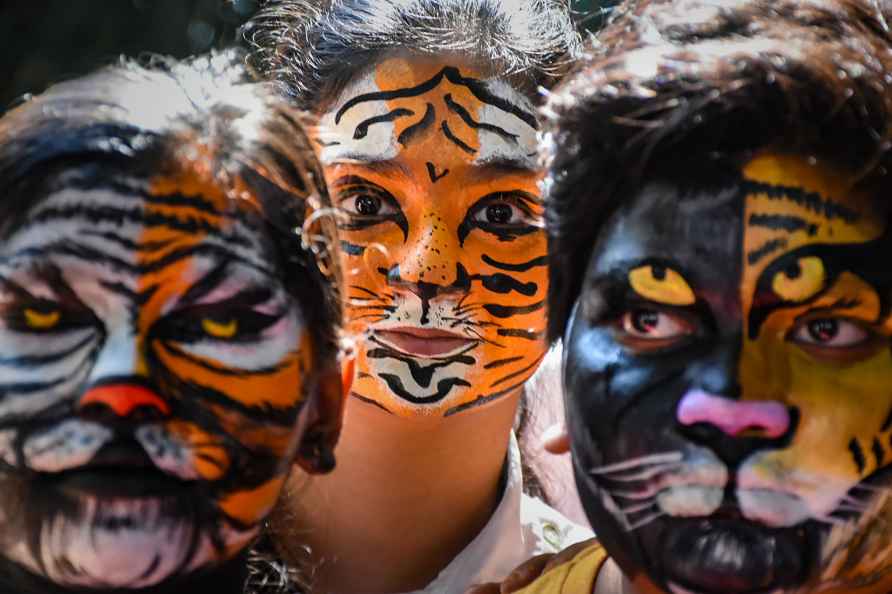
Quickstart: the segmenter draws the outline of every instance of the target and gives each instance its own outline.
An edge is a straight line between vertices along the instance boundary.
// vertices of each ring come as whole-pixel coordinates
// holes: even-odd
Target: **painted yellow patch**
[[[693,305],[697,300],[693,290],[684,278],[677,272],[668,268],[657,269],[653,266],[647,265],[632,269],[628,274],[629,283],[633,290],[641,296],[657,303],[679,306]]]
[[[234,319],[227,321],[229,322],[221,323],[209,318],[204,318],[202,321],[202,329],[210,336],[215,338],[228,339],[234,337],[238,331],[238,322]]]
[[[817,257],[806,257],[798,260],[798,268],[794,271],[782,271],[777,273],[772,280],[772,289],[779,296],[787,301],[802,302],[817,294],[824,286],[826,274],[823,262]]]
[[[31,328],[39,330],[47,330],[56,326],[61,319],[61,311],[55,310],[48,312],[41,312],[31,308],[26,308],[24,312],[24,318],[27,325]]]

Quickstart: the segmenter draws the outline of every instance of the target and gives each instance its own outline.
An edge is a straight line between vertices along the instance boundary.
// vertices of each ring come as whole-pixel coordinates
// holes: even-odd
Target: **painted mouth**
[[[460,334],[437,329],[412,327],[399,327],[382,330],[377,330],[374,335],[383,343],[396,350],[412,356],[421,357],[441,357],[461,350],[477,342]]]
[[[189,484],[158,469],[140,445],[133,441],[113,441],[104,446],[84,465],[57,473],[44,474],[41,478],[57,490],[76,495],[90,495],[102,498],[129,498],[160,497],[181,494],[189,488]]]

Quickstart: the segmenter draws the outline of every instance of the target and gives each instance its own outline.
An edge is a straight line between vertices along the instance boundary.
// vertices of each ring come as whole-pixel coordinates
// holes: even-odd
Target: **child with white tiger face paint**
[[[220,67],[206,64],[153,72],[134,67],[111,69],[54,88],[0,120],[0,178],[6,215],[0,232],[0,555],[5,572],[18,572],[16,587],[50,591],[55,587],[117,592],[153,587],[160,592],[209,587],[196,578],[235,559],[257,535],[295,457],[309,472],[330,471],[342,392],[331,345],[336,316],[327,302],[326,280],[299,237],[310,198],[326,199],[300,125],[255,88],[214,81]],[[161,94],[165,105],[153,108],[140,99]],[[225,587],[239,592],[239,579],[230,579]],[[239,577],[239,562],[226,575]],[[98,110],[111,101],[118,111]]]

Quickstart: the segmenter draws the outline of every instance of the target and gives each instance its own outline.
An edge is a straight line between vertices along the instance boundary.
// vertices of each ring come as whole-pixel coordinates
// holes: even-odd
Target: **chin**
[[[194,503],[201,498],[187,492],[162,496],[100,496],[82,493],[54,492],[50,488],[21,507],[24,514],[19,522],[10,522],[3,539],[3,556],[27,570],[65,588],[102,589],[137,589],[150,587],[224,561],[227,551],[241,549],[254,535],[223,534],[217,522],[209,521],[207,512]]]
[[[818,532],[814,527],[798,526],[780,529],[772,528],[737,517],[716,515],[702,518],[665,518],[643,528],[638,538],[650,577],[665,585],[667,590],[676,594],[767,594],[793,591],[807,582],[816,564],[818,545]]]

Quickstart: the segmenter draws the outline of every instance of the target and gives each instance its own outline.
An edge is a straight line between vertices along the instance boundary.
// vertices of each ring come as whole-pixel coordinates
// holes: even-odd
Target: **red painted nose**
[[[81,399],[79,407],[84,409],[92,405],[100,405],[112,410],[118,416],[123,418],[132,414],[134,410],[144,407],[153,408],[165,416],[170,413],[169,405],[157,394],[149,388],[140,385],[128,383],[112,383],[94,387],[88,390]]]
[[[689,390],[679,403],[677,410],[677,419],[683,425],[691,425],[697,423],[707,423],[719,428],[728,435],[736,436],[746,430],[759,430],[765,438],[775,438],[783,436],[790,426],[790,415],[786,405],[773,401],[738,401],[710,394],[700,390]]]

